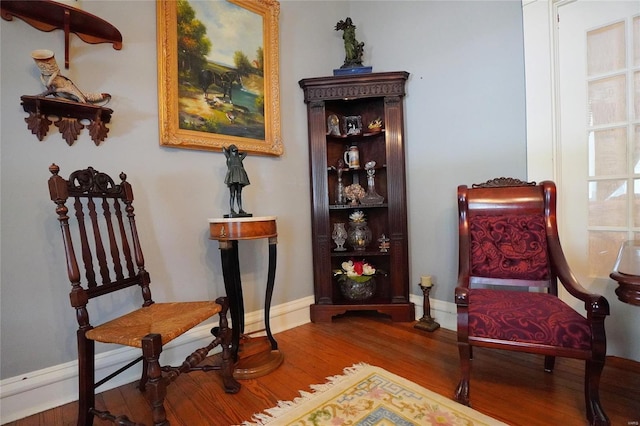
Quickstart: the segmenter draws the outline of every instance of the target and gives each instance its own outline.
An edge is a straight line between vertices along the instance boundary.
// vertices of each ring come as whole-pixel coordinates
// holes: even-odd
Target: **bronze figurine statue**
[[[230,214],[223,217],[250,217],[253,215],[244,211],[242,205],[242,188],[250,184],[248,176],[243,165],[243,161],[247,154],[239,151],[236,145],[232,144],[227,148],[223,146],[223,151],[225,155],[228,170],[225,178],[225,182],[229,188],[230,192]],[[234,207],[234,205],[237,205],[237,213]]]
[[[362,67],[362,59],[364,43],[362,42],[358,42],[355,35],[356,26],[352,22],[351,18],[347,17],[345,21],[341,20],[336,24],[335,29],[337,31],[342,30],[345,50],[345,60],[344,65],[340,68],[347,68]]]

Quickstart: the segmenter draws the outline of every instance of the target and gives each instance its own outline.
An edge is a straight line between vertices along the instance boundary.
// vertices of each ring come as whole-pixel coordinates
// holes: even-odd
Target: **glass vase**
[[[347,232],[345,228],[345,223],[337,222],[339,223],[334,223],[334,226],[332,234],[332,238],[337,247],[333,250],[338,251],[347,251],[343,244],[347,241],[348,236]]]
[[[349,222],[348,241],[349,245],[356,251],[361,251],[366,249],[372,238],[372,234],[370,229],[367,225],[367,221],[362,221],[358,222]]]

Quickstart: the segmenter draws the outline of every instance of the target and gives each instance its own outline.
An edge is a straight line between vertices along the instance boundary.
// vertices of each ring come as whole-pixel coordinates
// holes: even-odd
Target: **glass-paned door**
[[[560,206],[565,249],[571,265],[583,282],[587,283],[598,277],[608,277],[621,242],[640,235],[640,1],[588,1],[562,2],[558,7],[558,92],[560,97],[559,164]]]

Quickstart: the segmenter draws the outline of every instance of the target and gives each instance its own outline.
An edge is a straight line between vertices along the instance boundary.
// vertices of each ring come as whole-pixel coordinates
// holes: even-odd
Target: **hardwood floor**
[[[171,425],[194,426],[223,426],[239,424],[250,419],[253,414],[276,405],[277,401],[294,399],[300,390],[308,391],[311,384],[324,383],[326,377],[341,374],[344,367],[363,362],[382,367],[440,394],[451,397],[458,379],[458,357],[455,332],[440,329],[431,334],[414,328],[412,323],[394,323],[383,317],[365,315],[361,313],[335,318],[331,324],[307,324],[275,335],[285,359],[283,365],[274,372],[261,378],[242,381],[241,393],[234,395],[223,394],[218,373],[193,373],[182,376],[168,388],[166,407]],[[512,425],[532,426],[539,425],[586,425],[583,389],[584,361],[557,358],[555,373],[549,375],[543,371],[543,360],[541,356],[475,348],[471,385],[471,402],[476,410]],[[609,357],[601,381],[601,400],[613,426],[640,425],[640,363]],[[100,406],[105,404],[117,413],[123,413],[148,425],[153,424],[144,398],[132,383],[100,394],[98,398]],[[75,425],[76,404],[72,403],[5,425],[10,426],[42,426]],[[95,425],[105,425],[109,423],[97,420]]]

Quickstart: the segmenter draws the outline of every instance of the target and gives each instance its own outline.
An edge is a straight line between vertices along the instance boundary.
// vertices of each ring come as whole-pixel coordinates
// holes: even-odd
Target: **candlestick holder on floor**
[[[424,284],[422,283],[419,284],[421,289],[423,293],[423,306],[424,312],[423,317],[419,319],[417,323],[414,326],[414,328],[430,332],[437,330],[441,325],[433,319],[430,314],[430,304],[429,295],[430,291],[433,286],[430,281]]]

